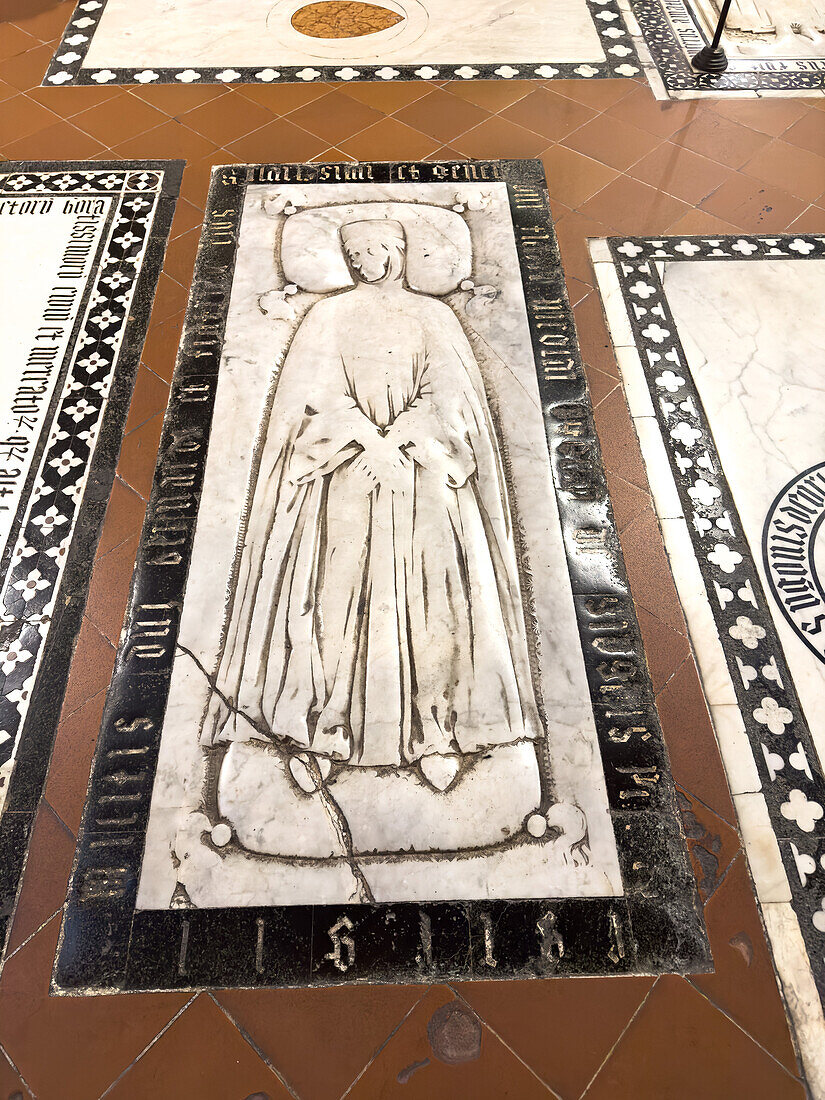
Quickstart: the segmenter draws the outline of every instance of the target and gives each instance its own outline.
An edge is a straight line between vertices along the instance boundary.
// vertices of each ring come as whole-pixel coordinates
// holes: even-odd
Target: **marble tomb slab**
[[[122,642],[103,721],[55,971],[57,992],[682,971],[708,969],[709,953],[610,505],[539,161],[232,166],[214,169],[193,286]]]
[[[625,387],[734,800],[756,890],[765,915],[777,967],[810,1081],[825,1091],[825,1026],[820,1005],[825,996],[825,729],[822,719],[825,679],[825,401],[822,384],[825,359],[825,235],[704,238],[624,239],[593,242],[592,253]]]
[[[0,782],[0,956],[7,940],[30,835],[45,778],[75,640],[80,625],[94,556],[111,487],[138,363],[181,177],[182,161],[4,163],[0,170],[0,338],[4,363],[0,377]]]
[[[335,27],[341,17],[337,1],[273,0],[80,0],[43,82],[47,86],[67,84],[244,83],[351,81],[519,79],[634,77],[642,70],[618,0],[524,0],[520,4],[480,3],[476,0],[381,0],[381,5],[363,5],[364,15],[356,34],[342,38]],[[376,12],[385,16],[372,24]],[[213,33],[219,20],[221,34]]]
[[[656,96],[662,98],[688,98],[728,94],[825,96],[825,6],[821,0],[732,0],[721,43],[728,58],[728,69],[718,76],[700,73],[691,67],[691,57],[712,41],[722,5],[716,0],[627,0],[650,55],[652,67],[646,66]]]

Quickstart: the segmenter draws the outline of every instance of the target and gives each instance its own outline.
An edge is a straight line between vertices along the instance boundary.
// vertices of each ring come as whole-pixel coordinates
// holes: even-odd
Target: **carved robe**
[[[447,304],[397,285],[389,289],[364,285],[318,302],[307,313],[294,336],[277,383],[251,478],[248,519],[236,560],[236,576],[204,734],[210,740],[269,738],[355,765],[400,765],[429,754],[464,753],[541,735],[531,671],[513,529],[501,457],[479,369],[460,324]],[[391,490],[384,484],[370,490],[352,468],[364,435],[377,430],[389,436],[412,461]]]

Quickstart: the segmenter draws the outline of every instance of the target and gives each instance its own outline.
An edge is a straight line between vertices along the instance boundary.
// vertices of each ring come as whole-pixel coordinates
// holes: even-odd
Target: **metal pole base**
[[[728,59],[724,50],[721,46],[714,49],[712,46],[704,46],[692,59],[691,64],[694,69],[711,74],[721,74],[728,68]]]

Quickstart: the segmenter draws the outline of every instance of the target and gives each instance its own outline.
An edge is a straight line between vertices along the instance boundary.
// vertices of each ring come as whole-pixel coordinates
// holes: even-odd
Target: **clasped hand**
[[[411,460],[397,445],[392,439],[377,434],[363,445],[365,449],[352,461],[352,472],[365,480],[367,494],[379,486],[394,492],[402,491],[407,483],[406,473],[411,465]]]

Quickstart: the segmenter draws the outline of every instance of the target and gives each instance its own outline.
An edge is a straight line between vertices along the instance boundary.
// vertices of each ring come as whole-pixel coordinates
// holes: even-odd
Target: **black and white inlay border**
[[[330,985],[345,982],[410,982],[708,970],[712,964],[637,621],[628,587],[540,161],[499,161],[231,166],[214,170],[198,258],[123,635],[97,747],[55,966],[53,992],[71,993],[188,988]],[[423,182],[506,181],[563,539],[622,878],[622,896],[523,900],[205,908],[135,909],[159,749],[203,481],[246,187],[254,183],[393,183],[412,179]],[[128,790],[117,787],[128,759]]]
[[[730,57],[727,71],[714,75],[699,72],[690,65],[691,58],[709,42],[690,5],[689,0],[628,0],[666,91],[675,93],[776,92],[825,92],[825,58],[748,58]]]
[[[4,769],[5,799],[0,824],[0,953],[5,945],[26,857],[27,845],[45,778],[75,639],[81,621],[93,560],[114,475],[124,425],[182,172],[182,162],[8,163],[0,170],[0,200],[55,199],[73,196],[114,198],[104,226],[99,251],[87,280],[77,326],[62,365],[51,408],[38,439],[35,462],[21,498],[0,565],[0,764]],[[13,447],[0,451],[4,468],[14,461]]]
[[[87,68],[82,64],[105,10],[107,0],[80,0],[43,80],[43,86],[129,84],[148,86],[155,84],[249,84],[432,80],[493,80],[602,79],[612,77],[635,77],[642,71],[633,40],[626,26],[618,0],[584,0],[600,39],[606,60],[602,62],[562,62],[537,60],[532,63],[474,63],[398,65],[383,63],[375,65],[351,65],[257,66],[185,66],[181,68]]]
[[[825,260],[825,235],[802,234],[782,236],[673,237],[665,239],[611,238],[609,244],[636,346],[720,640],[791,889],[792,901],[820,995],[825,1002],[825,777],[776,631],[769,601],[760,582],[753,554],[763,552],[748,543],[689,367],[656,265],[657,261],[759,260]]]

